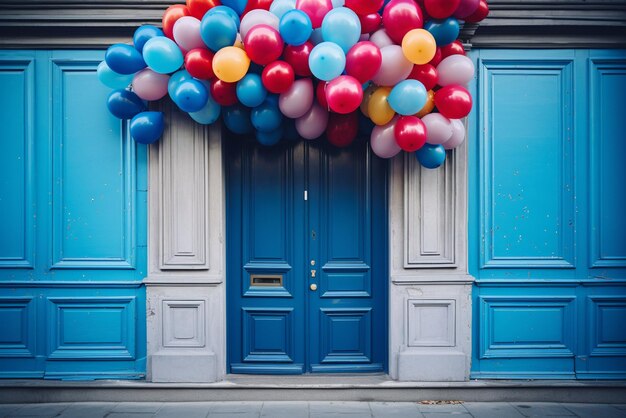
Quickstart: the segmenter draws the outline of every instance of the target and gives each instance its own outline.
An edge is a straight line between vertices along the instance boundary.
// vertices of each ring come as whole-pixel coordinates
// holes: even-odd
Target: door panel
[[[386,358],[386,255],[385,166],[383,161],[373,158],[366,143],[362,142],[348,149],[340,150],[313,142],[288,143],[271,148],[259,147],[254,141],[237,138],[227,141],[228,176],[227,180],[228,270],[228,331],[230,371],[234,373],[283,373],[383,371]],[[375,258],[372,249],[372,242],[377,243]],[[316,290],[309,289],[314,283]]]

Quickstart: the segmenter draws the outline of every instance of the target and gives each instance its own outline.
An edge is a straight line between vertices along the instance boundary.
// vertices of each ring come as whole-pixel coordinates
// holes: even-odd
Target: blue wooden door
[[[382,161],[372,156],[366,143],[360,142],[347,149],[340,150],[313,142],[290,143],[271,148],[262,147],[249,140],[234,138],[228,140],[227,165],[227,237],[228,347],[230,373],[297,374],[311,372],[384,372],[386,365],[386,282],[386,167]]]

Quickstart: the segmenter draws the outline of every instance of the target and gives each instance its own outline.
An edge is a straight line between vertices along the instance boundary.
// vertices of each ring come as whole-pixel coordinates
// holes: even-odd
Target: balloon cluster
[[[461,120],[471,111],[472,98],[465,86],[474,76],[474,67],[458,38],[462,22],[478,22],[488,15],[486,0],[223,0],[187,0],[186,4],[173,5],[164,12],[161,29],[150,25],[141,26],[134,32],[133,45],[115,44],[109,47],[98,69],[99,80],[114,90],[107,99],[108,110],[119,119],[130,119],[130,134],[139,143],[154,143],[162,135],[164,124],[162,112],[147,111],[147,101],[156,101],[168,95],[179,108],[200,124],[212,124],[221,116],[226,127],[235,134],[254,134],[263,145],[274,145],[284,138],[316,139],[324,134],[330,143],[340,147],[348,146],[361,131],[370,133],[372,151],[381,158],[390,158],[402,150],[414,152],[423,167],[434,168],[444,163],[446,151],[464,142],[465,130]]]

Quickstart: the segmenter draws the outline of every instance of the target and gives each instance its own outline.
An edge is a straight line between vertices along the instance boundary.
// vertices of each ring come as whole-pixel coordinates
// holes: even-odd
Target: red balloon
[[[247,4],[241,16],[242,19],[248,12],[249,12],[256,9],[269,10],[272,0],[248,0]]]
[[[441,47],[442,59],[452,55],[466,55],[464,48],[461,42],[457,40],[447,45]]]
[[[272,93],[278,94],[283,93],[290,89],[295,80],[295,76],[293,68],[286,61],[275,61],[265,67],[262,73],[262,82],[266,89]]]
[[[162,24],[164,35],[173,40],[173,28],[176,21],[180,18],[184,16],[189,16],[190,12],[186,6],[181,4],[177,4],[171,6],[167,8],[163,15],[162,20]]]
[[[205,13],[210,9],[221,4],[220,0],[187,0],[186,4],[189,11],[192,16],[200,20],[204,17]]]
[[[372,33],[380,28],[382,21],[382,17],[377,13],[371,13],[366,15],[358,15],[359,20],[361,25],[361,33],[364,34]]]
[[[327,138],[330,143],[338,147],[347,147],[353,142],[357,135],[358,131],[358,115],[355,111],[351,113],[347,114],[330,113],[329,119],[326,131]]]
[[[329,107],[326,95],[327,82],[320,80],[317,85],[316,88],[316,97],[321,107],[327,110],[330,110]]]
[[[489,8],[486,0],[480,0],[478,7],[475,12],[468,16],[463,19],[466,22],[476,23],[481,21],[486,18],[489,13]]]
[[[420,118],[413,116],[402,116],[397,119],[394,129],[394,135],[397,143],[404,151],[413,152],[421,148],[426,143],[427,131],[426,127]]]
[[[200,79],[208,80],[215,77],[212,67],[212,61],[214,54],[212,51],[202,48],[196,48],[188,52],[185,56],[184,64],[185,68],[191,75],[193,77]]]
[[[322,23],[324,17],[333,7],[331,0],[296,0],[296,9],[300,10],[306,13],[309,17],[312,23],[312,26],[314,29],[320,27]]]
[[[433,89],[437,85],[438,77],[438,73],[436,69],[433,65],[429,64],[422,65],[414,65],[413,69],[408,78],[418,80],[423,84],[427,91]]]
[[[379,9],[380,10],[384,3],[384,0],[346,0],[344,6],[351,9],[356,13],[360,15],[367,15],[372,13],[376,13]]]
[[[435,105],[441,114],[446,117],[452,119],[459,119],[465,117],[470,113],[472,106],[472,98],[468,90],[459,85],[448,85],[436,91],[434,97],[434,101]]]
[[[346,65],[345,69],[347,74],[357,79],[360,83],[364,83],[374,77],[381,67],[382,61],[382,55],[378,46],[372,42],[368,41],[363,41],[355,44],[348,52],[346,56]]]
[[[260,65],[266,65],[278,59],[282,53],[284,44],[283,40],[278,31],[268,25],[260,24],[251,28],[245,36],[244,43],[248,57],[254,62]]]
[[[312,75],[309,65],[309,56],[314,46],[311,42],[307,42],[302,45],[298,46],[287,45],[284,49],[283,56],[283,60],[291,65],[296,75],[306,77]]]
[[[341,75],[329,82],[326,88],[326,97],[330,109],[336,113],[345,114],[353,112],[359,107],[363,99],[363,91],[360,81],[353,77],[348,75]]]
[[[453,15],[460,3],[460,0],[424,0],[424,6],[427,13],[432,17],[438,19],[444,19]]]
[[[219,104],[223,106],[230,106],[236,104],[238,101],[236,93],[236,83],[228,83],[224,82],[217,78],[214,78],[210,83],[210,93],[214,100]]]
[[[423,19],[421,10],[417,4],[411,0],[392,0],[385,6],[382,19],[387,35],[397,44],[401,44],[404,36],[408,31],[418,28],[422,28],[423,24]]]
[[[437,47],[435,55],[431,60],[429,63],[435,67],[441,62],[443,58],[442,55],[442,51],[440,47]]]

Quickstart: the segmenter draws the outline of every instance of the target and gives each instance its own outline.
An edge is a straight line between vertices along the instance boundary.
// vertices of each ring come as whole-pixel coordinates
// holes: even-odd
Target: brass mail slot
[[[253,286],[283,287],[283,275],[264,275],[254,274],[250,276],[250,285]]]

